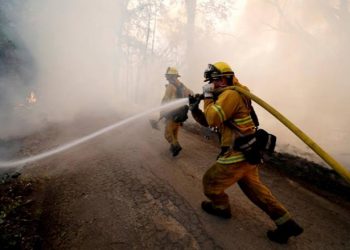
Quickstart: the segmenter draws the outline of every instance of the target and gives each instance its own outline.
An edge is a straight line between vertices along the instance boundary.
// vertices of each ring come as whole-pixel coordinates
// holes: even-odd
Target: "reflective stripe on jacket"
[[[245,160],[243,153],[231,150],[226,154],[228,155],[221,156],[217,159],[217,163],[224,164],[231,164],[243,161]]]
[[[223,164],[231,164],[237,162],[244,161],[245,159],[242,153],[232,149],[233,141],[237,134],[245,135],[255,133],[255,126],[250,114],[250,108],[247,104],[247,100],[242,98],[242,97],[237,91],[228,89],[225,90],[218,96],[216,102],[212,99],[204,99],[204,112],[208,125],[219,128],[221,135],[221,146],[230,146],[231,148],[225,155],[218,158],[217,162]]]

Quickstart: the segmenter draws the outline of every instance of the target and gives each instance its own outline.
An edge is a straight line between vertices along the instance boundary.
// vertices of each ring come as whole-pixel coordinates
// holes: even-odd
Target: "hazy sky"
[[[167,66],[176,66],[180,71],[181,79],[196,92],[200,92],[203,84],[203,72],[209,62],[225,61],[231,65],[240,81],[249,87],[251,91],[272,105],[298,126],[338,160],[350,168],[350,155],[349,150],[350,132],[348,124],[350,118],[348,72],[350,64],[348,44],[350,35],[349,5],[344,9],[340,1],[313,0],[307,1],[270,1],[254,0],[238,1],[227,13],[229,17],[225,21],[213,14],[197,13],[196,27],[193,39],[194,47],[190,54],[186,50],[187,37],[185,32],[186,12],[178,0],[174,9],[166,0],[150,22],[149,42],[145,51],[143,46],[147,21],[147,16],[141,16],[142,12],[133,11],[134,15],[126,16],[122,9],[123,1],[110,0],[98,1],[74,0],[28,0],[9,11],[13,29],[34,60],[36,72],[33,87],[38,97],[37,114],[43,116],[50,121],[62,121],[74,118],[77,114],[84,113],[90,114],[113,111],[129,112],[158,104],[163,93],[165,83],[164,74]],[[274,118],[257,107],[262,127],[277,135],[280,147],[295,152],[293,148],[299,148],[298,152],[309,152],[303,144]],[[2,121],[1,136],[14,135],[18,132],[24,132],[23,128]],[[24,80],[11,78],[1,80],[11,82]],[[127,26],[120,25],[127,20],[131,22]],[[136,6],[142,1],[133,1]],[[215,1],[217,5],[226,1]],[[212,28],[205,30],[212,23]],[[151,47],[153,36],[153,52]]]

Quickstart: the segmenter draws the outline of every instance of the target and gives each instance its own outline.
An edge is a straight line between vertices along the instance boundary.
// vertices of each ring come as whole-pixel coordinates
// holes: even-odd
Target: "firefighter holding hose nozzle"
[[[187,114],[188,110],[188,105],[186,105],[181,107],[174,110],[166,111],[162,111],[160,114],[160,119],[165,118],[165,127],[164,136],[167,141],[170,145],[169,149],[171,153],[174,157],[178,155],[182,148],[178,140],[178,135],[179,129],[182,125],[184,121],[188,118]],[[168,84],[166,84],[166,88],[164,96],[162,99],[162,104],[178,99],[187,97],[194,93],[188,88],[178,79],[180,76],[177,69],[174,67],[168,67],[165,74]],[[152,127],[156,127],[154,123],[151,122]]]
[[[224,191],[234,184],[237,183],[247,197],[257,206],[261,209],[273,220],[277,227],[275,230],[269,230],[266,235],[270,240],[278,243],[285,244],[291,236],[298,236],[303,232],[303,228],[298,225],[284,206],[273,196],[271,192],[260,180],[258,167],[262,162],[262,156],[263,152],[273,152],[275,145],[276,137],[268,133],[262,129],[258,129],[258,121],[251,104],[251,100],[247,97],[234,90],[229,86],[238,86],[247,90],[248,88],[240,84],[233,71],[227,63],[221,62],[217,62],[213,64],[209,64],[208,69],[204,73],[204,81],[208,83],[203,86],[203,94],[193,95],[189,97],[189,108],[194,119],[203,126],[214,127],[219,131],[221,148],[221,151],[217,158],[216,162],[207,170],[202,179],[204,194],[210,201],[203,201],[201,205],[202,209],[209,214],[228,219],[232,217],[228,196]],[[204,100],[204,113],[199,107],[200,100]]]

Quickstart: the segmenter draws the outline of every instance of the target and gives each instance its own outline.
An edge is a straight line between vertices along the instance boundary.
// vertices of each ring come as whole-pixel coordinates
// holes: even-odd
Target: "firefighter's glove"
[[[213,98],[214,84],[212,83],[208,83],[210,84],[205,84],[203,87],[203,94],[204,98]]]
[[[189,109],[190,111],[194,111],[199,109],[199,105],[200,101],[204,98],[203,95],[199,94],[194,94],[196,95],[189,95]]]

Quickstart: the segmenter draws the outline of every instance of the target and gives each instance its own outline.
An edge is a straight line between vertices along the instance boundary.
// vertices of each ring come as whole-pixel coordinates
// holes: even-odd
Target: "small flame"
[[[29,104],[33,104],[37,102],[37,99],[33,91],[32,90],[28,98],[27,99],[27,100]]]

